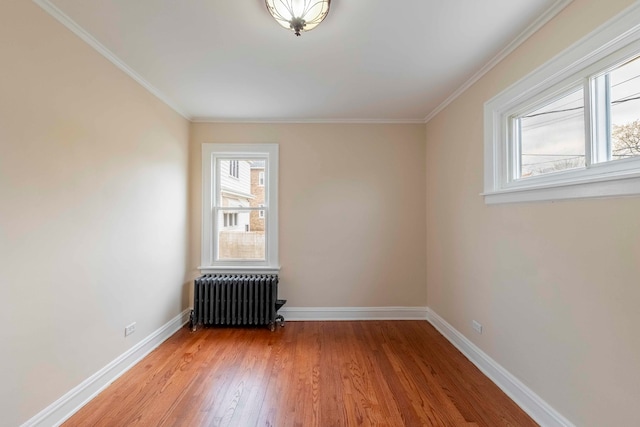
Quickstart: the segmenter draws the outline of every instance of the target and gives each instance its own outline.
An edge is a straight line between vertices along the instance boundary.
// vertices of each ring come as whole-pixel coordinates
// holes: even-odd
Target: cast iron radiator
[[[223,325],[265,325],[274,331],[276,323],[284,327],[284,318],[276,313],[287,301],[277,299],[278,275],[252,275],[206,274],[194,280],[194,306],[191,316],[191,327],[194,331],[198,325],[212,326]]]

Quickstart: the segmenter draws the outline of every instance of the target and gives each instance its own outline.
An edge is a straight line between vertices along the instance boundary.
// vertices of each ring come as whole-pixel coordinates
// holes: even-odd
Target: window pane
[[[244,159],[227,159],[219,161],[218,176],[220,187],[217,224],[214,228],[217,234],[218,247],[216,260],[265,260],[265,214],[259,214],[265,210],[250,210],[242,208],[253,208],[264,207],[266,190],[264,179],[266,168],[266,160]]]
[[[520,174],[516,173],[516,178],[522,178],[551,173],[585,166],[584,104],[584,98],[583,89],[581,88],[557,100],[517,118],[519,126],[520,155],[518,159],[520,163]]]
[[[609,72],[610,96],[611,150],[611,160],[623,159],[640,156],[640,57],[634,59]]]
[[[218,224],[224,225],[217,228],[217,239],[218,241],[217,260],[265,260],[265,218],[258,218],[258,211],[226,210],[220,210],[218,214]]]
[[[260,181],[260,176],[264,176],[266,165],[266,160],[234,159],[220,160],[218,170],[218,178],[220,185],[220,193],[219,206],[224,207],[242,208],[243,207],[255,207],[265,203],[265,183]]]

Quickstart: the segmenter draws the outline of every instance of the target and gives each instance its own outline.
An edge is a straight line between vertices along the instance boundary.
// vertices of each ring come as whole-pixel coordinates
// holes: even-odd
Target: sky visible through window
[[[521,170],[518,178],[522,178],[581,167],[585,166],[584,92],[582,88],[577,89],[552,102],[520,117],[521,134],[520,147]],[[640,58],[636,58],[609,72],[610,102],[611,148],[607,160],[623,159],[640,155]]]
[[[638,145],[638,138],[640,138],[640,57],[639,57],[610,72],[611,91],[611,123],[613,139],[612,155],[613,159],[619,158],[621,159],[640,155],[640,145]],[[635,149],[626,147],[627,143],[636,144]],[[621,142],[619,136],[628,140]],[[620,128],[624,128],[632,134],[626,134],[625,129]]]
[[[584,90],[580,89],[534,111],[521,118],[521,172],[520,177],[526,177],[583,166],[585,165],[584,120]]]

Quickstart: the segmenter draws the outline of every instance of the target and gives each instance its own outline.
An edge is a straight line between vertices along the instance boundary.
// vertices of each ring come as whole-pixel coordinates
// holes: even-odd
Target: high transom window
[[[545,101],[522,114],[513,116],[510,121],[513,128],[513,143],[517,153],[513,158],[512,172],[514,180],[554,173],[567,170],[585,168],[592,164],[633,158],[640,156],[640,59],[637,55],[603,73],[590,76],[585,83],[589,86],[590,99],[585,98],[585,89],[582,85],[572,88],[565,93]],[[586,127],[585,109],[591,105],[589,122],[592,127]],[[591,133],[592,150],[589,150],[586,130]]]
[[[485,202],[498,203],[590,197],[602,197],[640,194],[640,23],[640,4],[635,6],[485,104]]]

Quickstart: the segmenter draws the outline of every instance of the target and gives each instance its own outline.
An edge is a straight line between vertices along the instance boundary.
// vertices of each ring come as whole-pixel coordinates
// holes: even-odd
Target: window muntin
[[[276,144],[203,144],[203,242],[201,270],[237,270],[263,268],[270,272],[278,269],[277,238],[277,180],[278,150]],[[259,185],[259,174],[263,176],[262,185]]]

